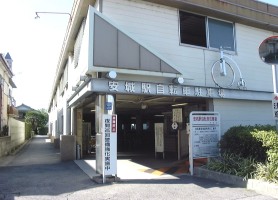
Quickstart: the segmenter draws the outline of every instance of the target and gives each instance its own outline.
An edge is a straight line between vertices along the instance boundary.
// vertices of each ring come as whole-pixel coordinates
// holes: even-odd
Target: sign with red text
[[[103,131],[104,129],[103,140],[104,142],[102,147],[103,149],[103,157],[104,175],[113,175],[117,174],[117,125],[117,115],[111,115],[105,114],[103,118]]]
[[[219,156],[219,144],[218,146],[220,139],[220,117],[219,113],[213,112],[192,112],[190,115],[190,130],[191,142],[192,154],[192,158],[200,158],[215,157]]]
[[[273,115],[274,119],[278,119],[278,94],[277,93],[273,93],[272,104]]]

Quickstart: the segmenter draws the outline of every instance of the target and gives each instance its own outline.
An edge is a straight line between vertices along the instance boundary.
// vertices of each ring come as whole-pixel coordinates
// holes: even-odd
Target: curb
[[[254,179],[248,179],[247,189],[253,190],[257,192],[258,193],[271,196],[278,199],[278,185],[276,184],[263,181]]]
[[[28,144],[30,143],[30,142],[33,138],[28,139],[30,140],[25,140],[22,144],[17,147],[19,148],[17,148],[12,152],[9,153],[9,155],[13,155],[14,156],[15,155]]]
[[[214,180],[219,182],[223,182],[229,184],[239,187],[245,188],[251,190],[252,190],[260,194],[271,196],[271,197],[276,198],[278,197],[278,185],[276,184],[263,181],[254,179],[251,179],[245,180],[241,177],[236,176],[222,173],[213,171],[200,167],[195,167],[194,170],[194,175],[201,178],[208,178],[206,179]]]

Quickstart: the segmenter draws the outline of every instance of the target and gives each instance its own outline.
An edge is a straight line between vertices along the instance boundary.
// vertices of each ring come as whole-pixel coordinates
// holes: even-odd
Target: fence
[[[9,121],[9,136],[0,137],[0,157],[10,154],[12,152],[22,144],[25,142],[25,123],[20,121],[13,118],[10,118]]]

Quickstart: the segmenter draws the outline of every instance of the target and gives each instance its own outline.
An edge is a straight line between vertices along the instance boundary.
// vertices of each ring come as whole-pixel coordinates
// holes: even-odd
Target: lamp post
[[[35,15],[35,19],[39,19],[40,18],[39,14],[56,14],[65,15],[69,15],[70,19],[70,21],[72,21],[72,17],[70,13],[64,12],[35,12],[36,16]]]

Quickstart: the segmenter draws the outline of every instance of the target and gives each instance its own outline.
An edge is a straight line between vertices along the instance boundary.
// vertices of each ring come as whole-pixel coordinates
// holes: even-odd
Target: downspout
[[[103,0],[99,0],[99,12],[102,13],[103,11]]]

